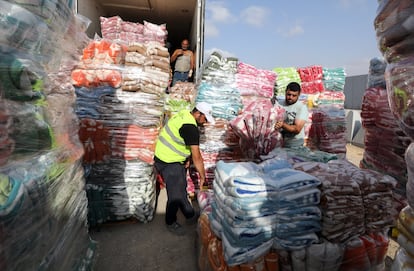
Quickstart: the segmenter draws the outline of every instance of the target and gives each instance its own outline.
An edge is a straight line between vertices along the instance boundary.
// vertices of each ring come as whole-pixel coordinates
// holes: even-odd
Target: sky
[[[375,57],[383,57],[378,49],[374,23],[378,7],[378,1],[372,0],[287,0],[283,1],[271,0],[206,0],[205,9],[205,39],[204,49],[206,58],[212,51],[218,51],[224,56],[236,56],[240,61],[254,66],[259,69],[271,70],[276,67],[305,67],[315,65],[319,65],[326,68],[344,68],[347,76],[367,74],[369,70],[369,61]]]

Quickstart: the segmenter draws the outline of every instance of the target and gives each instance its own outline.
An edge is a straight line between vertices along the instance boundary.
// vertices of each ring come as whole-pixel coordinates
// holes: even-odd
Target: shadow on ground
[[[91,238],[98,242],[98,247],[95,266],[93,270],[98,271],[188,271],[193,271],[197,270],[196,229],[197,225],[187,225],[184,217],[179,211],[178,220],[188,232],[183,236],[177,236],[169,232],[166,228],[164,220],[166,197],[166,190],[162,189],[158,197],[158,202],[156,212],[152,221],[147,223],[142,223],[134,220],[112,223],[107,223],[98,228],[91,229],[90,234]]]

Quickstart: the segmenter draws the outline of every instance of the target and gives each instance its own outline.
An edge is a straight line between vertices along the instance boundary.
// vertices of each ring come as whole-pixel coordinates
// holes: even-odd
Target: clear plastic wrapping
[[[87,224],[87,200],[84,188],[85,181],[83,168],[80,159],[84,152],[77,135],[78,124],[74,109],[74,88],[70,84],[67,67],[73,57],[72,50],[76,51],[77,47],[74,39],[62,46],[63,37],[70,28],[74,36],[80,29],[74,26],[75,22],[71,7],[66,2],[40,1],[0,1],[0,168],[0,234],[1,238],[0,255],[0,270],[25,270],[29,268],[43,270],[86,270],[92,265],[95,252],[95,243],[89,238]],[[65,62],[66,68],[60,66]]]

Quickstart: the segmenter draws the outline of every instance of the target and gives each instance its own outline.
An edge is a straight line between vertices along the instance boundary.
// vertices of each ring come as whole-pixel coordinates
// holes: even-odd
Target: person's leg
[[[194,211],[191,205],[188,200],[187,196],[186,185],[186,170],[184,166],[178,163],[170,164],[162,170],[162,175],[166,184],[167,198],[166,216],[165,219],[167,225],[173,224],[177,219],[177,212],[179,208],[182,211],[185,217],[188,218],[194,216]]]
[[[189,80],[188,76],[188,72],[185,72],[181,74],[181,81],[184,82],[188,82],[188,78]]]
[[[171,86],[172,88],[178,80],[177,75],[178,77],[178,73],[176,72],[174,72],[172,81]]]

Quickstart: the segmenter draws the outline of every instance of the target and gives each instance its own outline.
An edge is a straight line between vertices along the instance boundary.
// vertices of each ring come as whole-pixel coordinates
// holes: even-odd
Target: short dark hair
[[[301,87],[299,83],[295,82],[291,82],[287,85],[286,90],[286,91],[289,90],[296,92],[300,92],[301,91]]]

